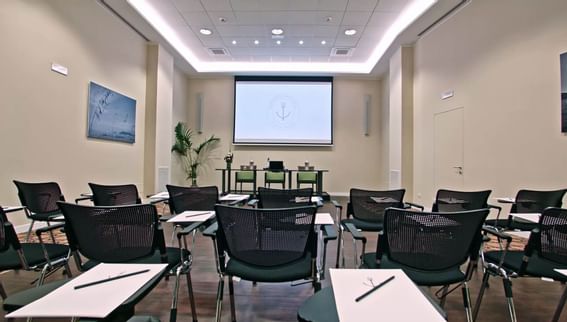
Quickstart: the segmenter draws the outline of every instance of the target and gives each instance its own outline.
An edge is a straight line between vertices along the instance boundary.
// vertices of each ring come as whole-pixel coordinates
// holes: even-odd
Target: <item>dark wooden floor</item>
[[[270,284],[260,283],[255,286],[246,281],[235,282],[236,313],[238,321],[296,321],[297,308],[313,293],[310,283],[293,287],[288,283]],[[562,284],[536,279],[523,278],[514,280],[515,303],[518,321],[550,321],[563,288]],[[214,321],[218,277],[215,270],[212,244],[207,237],[198,236],[194,250],[192,277],[199,321]],[[168,321],[173,279],[162,281],[136,308],[138,314],[147,314],[157,316],[163,321]],[[500,279],[493,278],[491,282],[491,287],[485,295],[478,321],[509,321]],[[8,294],[31,287],[30,282],[36,277],[36,273],[11,271],[0,275],[1,280]],[[462,303],[461,291],[458,290],[449,295],[445,306],[449,321],[466,321]],[[183,279],[180,294],[178,321],[191,321],[191,316],[185,279]],[[336,248],[336,242],[332,241],[329,245],[326,268],[334,267]],[[473,303],[476,299],[481,275],[480,270],[470,284]],[[223,306],[223,321],[230,321],[230,316],[227,286]],[[347,255],[347,267],[353,267],[352,258],[352,245],[349,241],[346,245]],[[331,206],[325,204],[321,212],[334,212]],[[64,278],[58,271],[51,279]],[[323,281],[323,286],[329,285],[330,277]],[[567,321],[567,313],[564,312],[561,321]],[[40,321],[69,321],[49,319]],[[371,242],[370,249],[374,248],[375,244]],[[374,236],[368,235],[369,239],[373,240]],[[378,311],[376,321],[380,320]]]

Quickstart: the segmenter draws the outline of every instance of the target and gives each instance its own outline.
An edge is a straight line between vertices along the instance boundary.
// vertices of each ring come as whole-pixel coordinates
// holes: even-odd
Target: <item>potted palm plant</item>
[[[218,146],[220,139],[213,135],[197,146],[193,146],[193,131],[186,126],[183,122],[178,122],[174,130],[175,138],[175,142],[171,149],[172,153],[178,155],[182,163],[183,168],[187,176],[186,179],[191,181],[192,186],[197,186],[197,177],[201,168],[207,166],[207,162],[212,158],[211,154]]]

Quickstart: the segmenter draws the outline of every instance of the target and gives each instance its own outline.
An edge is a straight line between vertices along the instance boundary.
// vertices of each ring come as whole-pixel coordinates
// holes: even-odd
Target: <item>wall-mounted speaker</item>
[[[370,121],[371,101],[371,96],[369,95],[365,95],[364,97],[364,101],[363,122],[363,132],[365,136],[369,136],[370,132]]]
[[[204,98],[202,93],[197,93],[196,100],[196,123],[195,127],[197,132],[201,134],[203,130],[203,116]]]

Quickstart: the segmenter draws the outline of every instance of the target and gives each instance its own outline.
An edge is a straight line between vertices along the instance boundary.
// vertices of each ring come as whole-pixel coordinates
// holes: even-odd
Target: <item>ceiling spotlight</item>
[[[348,36],[352,36],[356,34],[357,32],[357,30],[353,29],[346,29],[344,32],[344,34]]]
[[[232,40],[232,44],[235,45],[237,44],[237,41],[236,40]]]
[[[259,40],[254,40],[254,44],[257,45],[259,44]]]
[[[282,35],[284,33],[283,29],[279,28],[275,28],[271,30],[272,35]]]
[[[325,45],[326,43],[325,39],[324,41],[323,39],[321,42],[322,45]]]
[[[228,20],[224,17],[220,17],[218,18],[219,22],[224,23],[228,22],[226,21]]]
[[[325,19],[326,22],[332,22],[333,21],[333,17],[331,16],[327,16]]]
[[[278,39],[276,42],[277,45],[280,45],[281,43],[280,39],[279,41]]]
[[[304,41],[303,40],[299,40],[298,44],[299,42],[299,45],[303,45],[304,43]]]
[[[212,34],[213,33],[212,30],[205,28],[201,28],[199,32],[203,35],[206,35],[207,36]]]

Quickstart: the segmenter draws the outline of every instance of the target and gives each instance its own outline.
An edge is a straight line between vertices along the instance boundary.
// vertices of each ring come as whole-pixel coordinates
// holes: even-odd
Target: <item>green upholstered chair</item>
[[[13,225],[9,222],[3,209],[0,206],[0,272],[11,270],[19,270],[36,271],[40,272],[37,282],[37,286],[43,284],[44,277],[56,269],[65,266],[66,268],[65,273],[70,276],[70,270],[67,263],[70,255],[70,248],[66,245],[59,244],[43,243],[43,239],[41,235],[49,230],[62,228],[62,224],[47,227],[36,230],[36,233],[39,238],[40,243],[20,243]],[[0,294],[3,299],[7,299],[7,295],[0,281]]]
[[[285,189],[285,172],[281,171],[266,171],[264,176],[265,186],[270,188],[270,184],[274,183],[275,184],[281,184],[283,189]]]
[[[376,253],[368,253],[363,255],[363,268],[402,269],[414,283],[420,286],[443,286],[439,291],[442,302],[448,293],[447,289],[450,284],[457,284],[462,285],[463,302],[465,307],[467,321],[473,321],[473,314],[471,309],[468,282],[471,278],[479,256],[479,250],[482,243],[481,229],[490,210],[486,209],[456,212],[423,212],[394,208],[389,208],[385,211],[383,232],[379,237]],[[464,273],[461,267],[467,267]]]
[[[567,276],[559,273],[554,269],[567,269],[567,209],[555,208],[546,208],[542,213],[540,219],[535,228],[531,233],[528,242],[523,250],[509,250],[513,237],[502,232],[486,228],[486,232],[499,238],[499,240],[506,241],[504,249],[500,250],[488,251],[484,253],[484,261],[485,267],[483,279],[475,307],[473,317],[477,317],[485,289],[488,285],[489,277],[494,276],[502,278],[508,311],[512,321],[517,321],[513,301],[512,283],[510,279],[523,277],[534,278],[543,278],[560,282],[563,284],[567,283]],[[560,316],[567,297],[567,288],[564,287],[563,292],[551,321],[559,321]],[[541,288],[545,288],[543,282]]]
[[[242,192],[242,184],[245,183],[249,183],[253,184],[253,187],[255,187],[256,179],[256,171],[250,170],[244,170],[240,171],[235,172],[235,189],[236,191],[239,183],[241,188],[238,190]]]
[[[295,281],[311,278],[317,291],[320,287],[319,276],[316,263],[318,239],[314,229],[316,206],[274,209],[250,208],[215,205],[217,223],[206,230],[204,234],[212,238],[215,246],[219,279],[217,299],[216,322],[221,320],[223,290],[224,286],[224,276],[228,277],[230,301],[231,305],[231,321],[236,321],[234,303],[234,295],[233,276],[239,277],[244,280],[259,282],[270,282],[274,283]]]
[[[297,187],[300,188],[301,184],[311,184],[312,188],[315,189],[315,185],[317,184],[317,172],[303,171],[298,171],[296,177]]]

